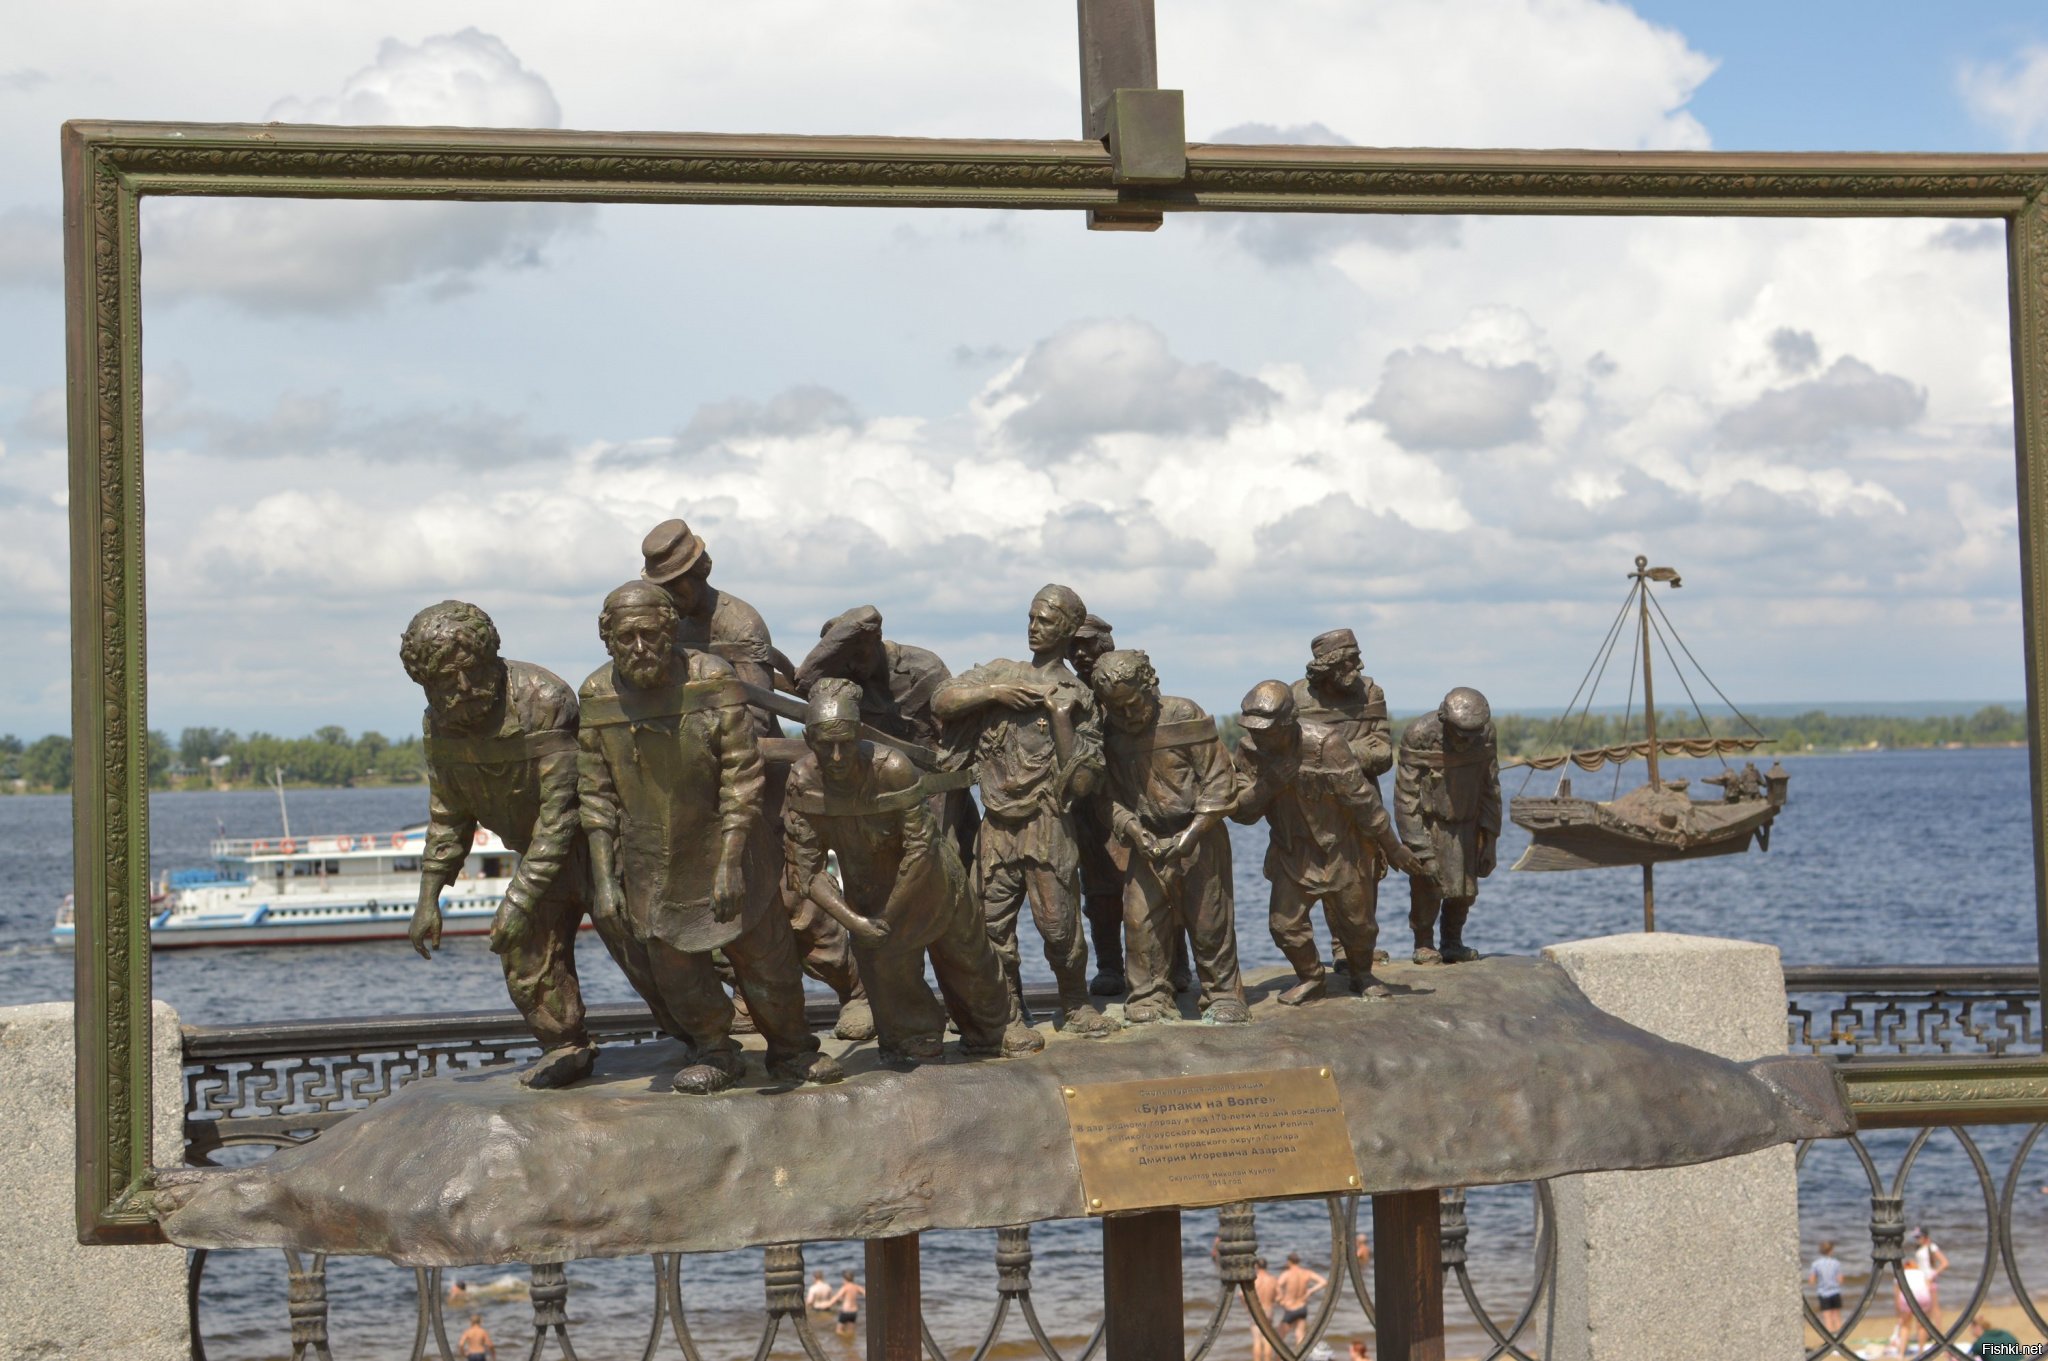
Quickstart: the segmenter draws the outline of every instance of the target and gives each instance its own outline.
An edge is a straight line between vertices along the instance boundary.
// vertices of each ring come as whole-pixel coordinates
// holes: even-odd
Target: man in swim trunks
[[[860,1301],[867,1292],[864,1287],[857,1283],[851,1270],[845,1270],[843,1274],[842,1284],[834,1294],[830,1303],[838,1310],[835,1325],[835,1334],[848,1338],[853,1335],[857,1322]]]
[[[469,1326],[458,1339],[457,1350],[466,1361],[496,1361],[497,1354],[494,1341],[483,1325],[481,1314],[472,1313],[469,1318]]]
[[[1257,1257],[1255,1261],[1255,1275],[1252,1285],[1260,1312],[1270,1324],[1277,1295],[1277,1279],[1270,1271],[1264,1257]],[[1252,1361],[1275,1361],[1276,1353],[1255,1321],[1251,1327]]]
[[[1327,1285],[1327,1278],[1303,1266],[1298,1253],[1289,1253],[1286,1267],[1276,1279],[1276,1299],[1282,1311],[1279,1323],[1282,1328],[1292,1325],[1290,1345],[1298,1351],[1307,1333],[1310,1298]]]

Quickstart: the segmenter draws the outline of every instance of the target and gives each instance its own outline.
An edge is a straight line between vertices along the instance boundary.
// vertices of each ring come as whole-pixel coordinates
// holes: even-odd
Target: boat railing
[[[373,850],[401,852],[409,848],[418,851],[422,840],[416,835],[410,838],[404,833],[363,833],[291,837],[214,839],[210,844],[210,853],[213,859],[245,859],[258,856],[299,855],[330,855]]]

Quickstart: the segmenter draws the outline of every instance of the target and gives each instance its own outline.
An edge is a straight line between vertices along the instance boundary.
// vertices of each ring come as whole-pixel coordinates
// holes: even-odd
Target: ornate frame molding
[[[1980,217],[2007,221],[2035,836],[2037,932],[2048,941],[2048,897],[2042,896],[2048,731],[2048,634],[2036,622],[2048,580],[2048,326],[2048,156],[1463,151],[1190,145],[1187,182],[1170,190],[1118,189],[1105,147],[1086,141],[1008,141],[89,122],[67,123],[62,132],[71,485],[79,1234],[85,1242],[159,1241],[149,1209],[151,1155],[146,696],[139,207],[142,195],[705,203],[1008,209],[1723,216]]]

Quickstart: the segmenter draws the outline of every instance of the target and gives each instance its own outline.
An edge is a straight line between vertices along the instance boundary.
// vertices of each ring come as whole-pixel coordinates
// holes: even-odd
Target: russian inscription
[[[1329,1069],[1304,1067],[1266,1072],[1207,1075],[1066,1086],[1062,1087],[1087,1210],[1092,1214],[1165,1207],[1196,1207],[1356,1190],[1361,1182],[1338,1090]]]

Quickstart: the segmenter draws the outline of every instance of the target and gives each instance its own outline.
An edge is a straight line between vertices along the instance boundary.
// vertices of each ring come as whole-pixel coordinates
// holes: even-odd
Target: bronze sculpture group
[[[660,1025],[688,1051],[674,1089],[699,1095],[729,1087],[743,1071],[735,1029],[749,1020],[765,1041],[768,1075],[786,1082],[832,1083],[844,1075],[806,1023],[801,978],[809,972],[839,995],[841,1038],[875,1038],[885,1064],[939,1060],[949,1021],[968,1055],[1019,1056],[1044,1048],[1023,1000],[1019,927],[1027,906],[1058,988],[1060,1032],[1088,1038],[1180,1016],[1177,993],[1194,990],[1207,1023],[1250,1021],[1237,955],[1231,849],[1224,820],[1268,823],[1271,933],[1297,976],[1278,1001],[1307,1004],[1330,987],[1310,910],[1320,902],[1352,992],[1378,998],[1377,888],[1390,868],[1408,876],[1416,963],[1475,959],[1462,934],[1480,880],[1492,871],[1501,810],[1494,735],[1484,696],[1461,686],[1393,743],[1386,703],[1348,629],[1318,635],[1302,681],[1261,681],[1242,701],[1236,750],[1195,702],[1165,692],[1146,652],[1122,648],[1070,587],[1046,585],[1028,607],[1025,659],[996,659],[953,676],[935,653],[884,638],[880,612],[864,605],[830,619],[801,665],[777,649],[759,612],[710,583],[711,556],[686,523],[670,519],[645,536],[642,575],[604,598],[598,630],[609,659],[575,690],[541,667],[501,657],[497,628],[477,606],[449,600],[420,611],[401,636],[401,661],[423,691],[432,813],[411,940],[423,956],[440,943],[440,899],[482,825],[522,856],[490,934],[512,996],[545,1052],[520,1078],[537,1088],[572,1084],[593,1068],[572,950],[584,914]],[[781,717],[802,723],[801,743],[782,736]],[[1391,816],[1377,778],[1394,769]],[[1125,994],[1119,1020],[1097,998]]]

